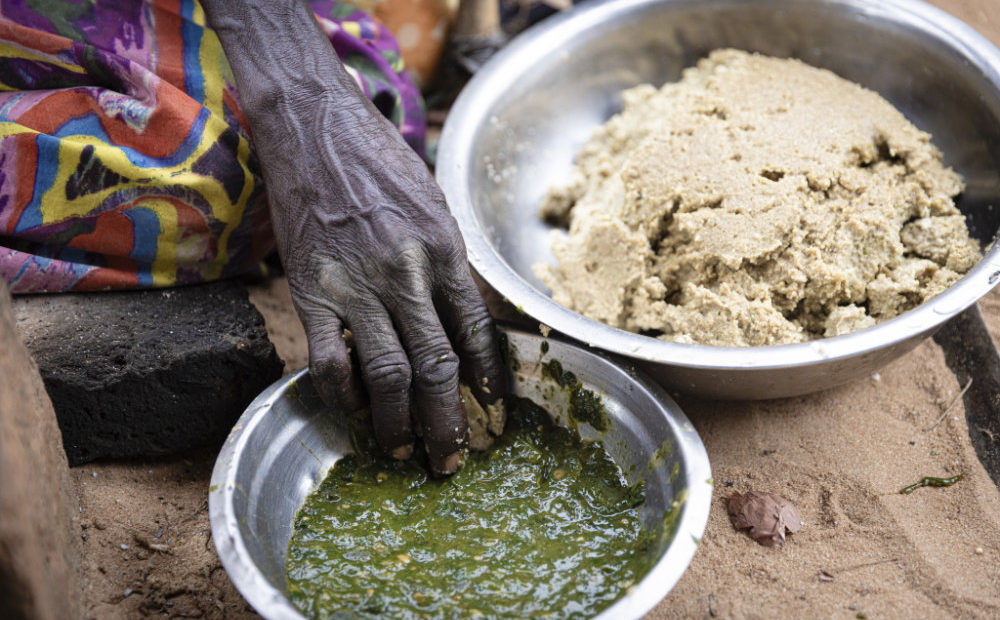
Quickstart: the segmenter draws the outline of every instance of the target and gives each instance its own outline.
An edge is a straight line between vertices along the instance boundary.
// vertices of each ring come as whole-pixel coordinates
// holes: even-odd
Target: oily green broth
[[[643,485],[630,486],[599,442],[583,442],[576,432],[554,425],[547,413],[526,399],[515,399],[505,433],[488,453],[471,453],[463,469],[447,479],[433,479],[419,463],[391,461],[363,451],[340,459],[296,516],[286,566],[291,601],[310,618],[394,616],[407,618],[526,617],[583,617],[593,615],[620,597],[650,569],[654,539],[642,526],[637,513],[644,499]]]

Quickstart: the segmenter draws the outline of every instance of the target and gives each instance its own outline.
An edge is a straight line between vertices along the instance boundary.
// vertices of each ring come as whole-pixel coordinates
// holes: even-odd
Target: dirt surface
[[[653,618],[704,616],[754,617],[765,611],[769,615],[844,617],[996,617],[1000,612],[1000,494],[976,457],[971,445],[961,402],[940,418],[961,390],[936,344],[928,340],[912,353],[885,368],[876,377],[809,397],[757,403],[723,403],[678,399],[705,441],[713,469],[715,487],[709,525],[695,559],[675,590],[653,613]],[[805,525],[782,547],[764,548],[730,525],[722,498],[752,489],[778,493],[797,505]],[[948,477],[963,473],[964,479],[948,488],[921,488],[905,496],[898,491],[926,476]],[[987,320],[1000,325],[1000,316],[993,312]]]
[[[979,306],[984,317],[988,329],[993,339],[996,343],[1000,343],[1000,295],[995,292],[980,301]]]
[[[221,566],[211,539],[207,502],[209,482],[217,448],[209,448],[167,460],[159,460],[100,463],[74,468],[72,473],[79,497],[80,527],[79,535],[84,545],[82,566],[86,618],[112,619],[157,616],[175,618],[246,618],[257,617],[235,589]]]
[[[304,329],[291,302],[287,279],[281,277],[250,288],[250,300],[265,317],[268,334],[280,357],[284,360],[286,373],[308,366],[308,345]]]

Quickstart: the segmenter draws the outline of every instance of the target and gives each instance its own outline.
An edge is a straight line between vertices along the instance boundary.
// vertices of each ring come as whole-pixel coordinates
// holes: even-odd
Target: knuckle
[[[370,389],[375,393],[405,391],[409,389],[411,381],[411,372],[410,367],[401,351],[388,351],[372,358],[365,365],[365,373]]]
[[[420,250],[424,254],[437,260],[441,251],[449,250],[457,244],[461,244],[462,237],[455,219],[447,209],[425,211],[419,221],[414,222],[409,231],[410,238]]]
[[[395,279],[413,280],[429,262],[428,257],[420,245],[416,243],[406,243],[392,251],[383,252],[378,258],[379,270]]]
[[[457,388],[459,363],[456,355],[450,349],[440,351],[433,355],[426,355],[420,356],[415,364],[416,369],[414,380],[417,388],[429,394],[442,394]]]
[[[493,320],[484,304],[479,304],[465,314],[462,328],[458,337],[462,343],[464,349],[478,355],[486,354],[494,351],[494,333]]]
[[[428,253],[437,258],[451,263],[458,261],[464,264],[465,260],[465,250],[464,241],[459,230],[452,217],[449,214],[447,223],[436,228],[435,234],[427,241]]]
[[[423,263],[426,258],[418,243],[409,242],[404,244],[391,254],[390,263],[405,269]]]

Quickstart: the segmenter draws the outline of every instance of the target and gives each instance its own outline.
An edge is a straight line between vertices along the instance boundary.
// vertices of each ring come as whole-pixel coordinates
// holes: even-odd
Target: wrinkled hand
[[[442,194],[427,169],[397,131],[359,91],[303,0],[274,0],[259,3],[236,0],[202,0],[207,16],[219,37],[234,74],[264,173],[274,233],[289,279],[293,300],[309,338],[311,375],[323,399],[334,408],[352,410],[363,406],[363,385],[368,393],[377,441],[389,453],[401,459],[410,456],[417,435],[424,440],[433,470],[439,473],[454,473],[469,442],[467,419],[459,390],[459,375],[471,387],[475,398],[489,409],[505,392],[505,379],[490,317],[469,272],[464,244]],[[351,330],[360,367],[354,369],[343,330]]]
[[[422,161],[367,101],[335,102],[326,97],[283,121],[299,125],[280,146],[287,154],[278,161],[264,161],[274,230],[287,272],[294,302],[309,339],[310,372],[320,393],[329,405],[356,409],[364,404],[343,330],[351,330],[360,366],[360,376],[369,396],[376,437],[383,449],[400,459],[410,456],[416,434],[423,439],[434,471],[447,474],[457,470],[468,441],[467,419],[459,390],[459,371],[479,402],[486,406],[503,396],[504,380],[490,317],[470,275],[463,241],[441,193]]]

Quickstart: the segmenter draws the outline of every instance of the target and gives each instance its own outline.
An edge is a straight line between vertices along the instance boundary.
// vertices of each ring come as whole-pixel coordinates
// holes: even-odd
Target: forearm
[[[409,150],[392,127],[363,95],[343,66],[304,0],[202,0],[209,20],[217,33],[232,68],[241,99],[241,106],[248,119],[269,190],[294,198],[290,200],[270,200],[271,215],[280,251],[285,258],[289,243],[303,235],[323,213],[333,216],[357,211],[357,206],[374,204],[380,184],[372,182],[372,170],[378,170],[379,163],[365,161],[376,153],[385,159],[394,150]],[[327,178],[329,196],[314,184],[317,178]]]
[[[361,99],[358,89],[339,61],[330,42],[319,26],[305,0],[202,0],[208,21],[217,34],[233,72],[240,95],[242,109],[254,126],[255,119],[275,114],[289,114],[302,107],[308,108],[324,97],[346,98],[351,104]]]

